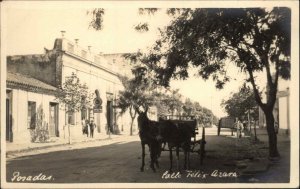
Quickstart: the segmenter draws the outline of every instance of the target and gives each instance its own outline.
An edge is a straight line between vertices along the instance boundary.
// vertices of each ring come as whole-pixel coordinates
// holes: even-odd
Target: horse
[[[137,119],[138,123],[139,132],[139,136],[141,141],[142,151],[142,165],[140,169],[143,173],[145,162],[144,163],[145,155],[145,145],[147,144],[149,148],[151,161],[150,166],[154,173],[156,170],[154,166],[154,162],[159,169],[158,158],[160,155],[161,150],[160,147],[160,143],[158,139],[158,122],[152,121],[148,119],[147,115],[147,111],[145,112],[140,112]]]
[[[179,170],[179,149],[182,148],[184,152],[184,169],[189,169],[190,165],[189,158],[190,154],[191,142],[191,138],[193,135],[194,131],[192,127],[184,122],[178,121],[166,120],[160,119],[159,122],[159,134],[162,143],[166,142],[168,144],[170,163],[170,172],[172,171],[173,165],[173,159],[172,150],[175,146],[176,151],[177,163],[177,170]]]

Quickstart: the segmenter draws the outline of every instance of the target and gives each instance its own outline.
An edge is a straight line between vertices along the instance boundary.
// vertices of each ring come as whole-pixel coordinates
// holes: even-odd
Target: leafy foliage
[[[163,85],[168,86],[170,78],[183,79],[189,77],[186,71],[190,64],[199,68],[198,72],[201,77],[207,80],[211,75],[216,82],[216,88],[222,88],[224,84],[230,80],[226,68],[228,63],[233,63],[245,72],[249,72],[250,76],[257,71],[261,71],[265,68],[267,72],[272,64],[275,68],[276,74],[269,80],[275,85],[277,81],[277,75],[286,78],[290,78],[289,74],[290,64],[289,60],[290,52],[290,10],[286,8],[275,8],[270,11],[263,9],[255,8],[251,9],[182,9],[179,14],[161,34],[161,38],[156,43],[149,54],[144,58],[144,62],[156,70],[157,75]],[[167,10],[172,13],[176,10]]]
[[[179,89],[175,89],[177,90],[169,90],[168,89],[169,93],[161,94],[160,101],[159,103],[167,109],[167,114],[175,115],[175,112],[178,115],[180,115],[182,111],[183,102],[182,101],[182,96],[179,92]]]
[[[156,13],[159,9],[157,8],[139,8],[139,14],[142,15],[149,14],[147,15],[152,15]]]
[[[93,94],[89,92],[88,88],[86,84],[81,84],[79,79],[75,73],[72,73],[72,75],[68,77],[66,77],[66,79],[62,86],[58,88],[56,96],[56,99],[62,104],[66,106],[66,111],[71,113],[76,112],[82,109],[83,108],[87,108],[91,107],[92,103],[91,104]]]
[[[258,8],[217,8],[195,9],[168,9],[166,13],[174,17],[169,25],[160,31],[161,37],[156,42],[150,51],[146,53],[137,53],[136,59],[138,59],[154,72],[157,79],[154,83],[168,87],[171,79],[185,79],[189,77],[187,69],[192,66],[198,68],[198,74],[204,79],[212,78],[215,82],[217,88],[221,89],[231,79],[227,72],[228,64],[233,64],[249,76],[247,81],[251,83],[256,101],[265,114],[267,122],[267,129],[269,136],[270,157],[274,157],[279,156],[276,141],[277,141],[274,129],[274,118],[272,113],[276,99],[278,84],[278,78],[290,79],[291,23],[291,9],[284,7],[273,7],[272,9]],[[267,103],[262,102],[254,74],[261,72],[266,73],[268,91],[267,92]],[[153,13],[157,11],[155,8]]]
[[[244,119],[248,111],[252,112],[251,113],[251,117],[255,119],[256,121],[258,118],[258,109],[253,90],[251,90],[249,86],[248,88],[245,84],[244,86],[240,88],[238,92],[234,93],[229,99],[225,100],[222,101],[222,107],[224,107],[229,116],[239,118],[239,120],[246,120]]]
[[[133,104],[137,104],[137,99],[143,95],[139,93],[133,96],[131,93],[137,92],[137,89],[140,87],[142,92],[148,91],[147,94],[150,94],[145,102],[149,105],[139,106],[142,107],[148,107],[153,105],[157,107],[158,112],[158,116],[171,115],[192,115],[196,116],[199,121],[204,124],[211,123],[212,120],[215,125],[219,119],[214,115],[213,115],[212,111],[206,108],[201,106],[198,102],[192,102],[189,98],[183,103],[183,95],[180,94],[179,89],[173,90],[169,88],[162,88],[158,83],[157,79],[153,77],[153,71],[144,65],[138,63],[142,55],[141,51],[136,53],[123,55],[125,58],[129,59],[138,65],[132,70],[135,77],[131,80],[127,78],[121,78],[125,87],[125,91],[120,92],[120,96],[119,105],[124,112]]]
[[[139,24],[135,26],[135,30],[141,32],[145,32],[149,31],[149,27],[148,23],[139,23]]]
[[[290,79],[291,23],[291,9],[284,7],[275,7],[271,9],[259,8],[229,8],[189,9],[183,9],[175,16],[170,25],[160,32],[161,37],[149,52],[140,57],[141,61],[155,72],[160,84],[164,86],[169,86],[170,79],[185,79],[189,77],[187,70],[190,66],[197,67],[199,75],[204,79],[211,77],[216,82],[216,87],[221,89],[231,78],[227,74],[227,70],[228,64],[233,64],[248,75],[248,80],[252,85],[256,102],[261,108],[265,114],[267,122],[267,129],[269,137],[270,157],[278,157],[277,142],[274,126],[274,117],[272,113],[276,99],[278,84],[278,78]],[[267,103],[262,102],[262,98],[258,89],[256,79],[253,74],[261,72],[266,73],[268,91],[267,92]],[[172,14],[176,10],[168,10]]]
[[[200,105],[199,102],[194,102],[187,98],[183,105],[183,115],[192,115],[196,117],[199,123],[203,124],[204,125],[209,125],[212,123],[216,125],[218,121],[218,119],[213,113],[210,109],[207,108]]]
[[[35,129],[30,130],[31,140],[31,142],[38,142],[43,143],[48,141],[50,137],[49,136],[49,131],[48,124],[45,120],[45,114],[42,108],[38,108],[38,110],[35,116],[36,116]]]
[[[141,67],[136,67],[133,71],[135,77],[131,79],[128,78],[123,76],[119,76],[123,84],[125,89],[124,90],[119,92],[118,106],[123,114],[127,109],[131,107],[137,112],[149,110],[147,109],[154,104],[154,95],[151,91],[156,88],[153,85],[153,84],[147,75],[145,68]]]
[[[119,92],[119,97],[117,101],[117,107],[121,109],[121,114],[124,114],[128,109],[131,117],[130,135],[134,134],[133,133],[133,122],[138,112],[139,115],[142,111],[144,112],[148,111],[149,108],[155,104],[156,93],[152,91],[154,90],[154,88],[153,84],[150,79],[147,75],[147,71],[142,67],[137,66],[133,71],[135,77],[130,79],[128,77],[122,76],[120,75],[119,77],[123,84],[124,88],[124,90]]]
[[[103,28],[103,17],[105,13],[105,10],[102,8],[97,8],[90,11],[87,11],[87,14],[91,14],[92,16],[92,21],[91,21],[89,26],[95,29],[96,30],[102,30]]]

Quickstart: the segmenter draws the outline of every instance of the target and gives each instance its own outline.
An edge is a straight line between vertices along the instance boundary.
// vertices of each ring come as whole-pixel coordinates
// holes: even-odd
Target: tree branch
[[[277,51],[278,47],[278,43],[276,41],[275,43],[276,47],[275,48],[274,53],[276,56],[275,61],[274,59],[275,63],[275,68],[276,72],[275,73],[274,85],[276,88],[276,92],[277,90],[278,85],[279,71],[279,57],[280,55]]]
[[[259,92],[255,83],[255,82],[252,71],[251,69],[247,67],[247,71],[248,71],[250,77],[250,81],[253,87],[253,89],[256,101],[261,108],[264,109],[265,109],[265,105],[266,104],[262,103],[261,98],[259,94]]]

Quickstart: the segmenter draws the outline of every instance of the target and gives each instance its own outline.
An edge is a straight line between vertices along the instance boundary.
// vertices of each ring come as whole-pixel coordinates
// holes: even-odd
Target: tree
[[[141,108],[145,111],[147,111],[155,102],[156,95],[155,91],[153,91],[155,87],[151,81],[150,77],[145,76],[147,75],[147,74],[146,70],[142,67],[137,66],[137,67],[133,69],[133,74],[134,72],[135,77],[131,79],[128,78],[123,76],[119,76],[119,77],[123,84],[124,88],[124,90],[119,92],[119,97],[117,107],[121,109],[121,114],[124,114],[128,109],[130,114],[131,120],[130,131],[130,135],[134,134],[133,133],[132,129],[134,120],[135,119],[137,114],[140,114]]]
[[[170,114],[168,104],[166,104],[166,100],[164,100],[170,97],[166,94],[166,91],[162,92],[163,91],[159,91],[157,94],[157,100],[155,102],[155,106],[157,107],[157,111],[158,117],[162,117],[162,116]]]
[[[186,115],[191,115],[195,116],[199,123],[203,124],[204,125],[208,125],[215,124],[215,126],[218,122],[218,119],[213,113],[210,109],[203,107],[198,103],[200,102],[194,102],[188,98],[187,98],[183,106],[183,114]]]
[[[154,70],[161,84],[167,87],[171,78],[178,79],[185,79],[189,76],[187,70],[190,65],[197,67],[199,75],[204,79],[211,77],[216,83],[216,88],[222,88],[224,84],[230,80],[230,76],[227,75],[227,68],[228,64],[233,64],[248,76],[247,82],[251,83],[254,93],[256,102],[261,108],[265,115],[267,123],[267,130],[269,138],[269,157],[279,157],[279,153],[277,147],[277,139],[274,128],[274,118],[272,113],[275,103],[279,77],[286,79],[290,79],[290,51],[291,13],[290,9],[281,7],[276,7],[270,10],[261,8],[215,9],[181,9],[176,12],[177,15],[166,29],[161,32],[161,37],[150,51],[141,58],[144,63]],[[267,101],[263,102],[257,84],[256,74],[260,72],[266,73],[267,82]]]
[[[73,115],[74,113],[79,111],[83,109],[83,108],[87,108],[91,107],[92,93],[90,93],[86,84],[81,84],[79,79],[75,73],[72,73],[71,76],[67,77],[66,78],[65,82],[59,87],[56,94],[56,98],[62,106],[61,107],[65,110],[67,114],[69,114]],[[68,120],[68,126],[69,144],[71,144],[71,140],[70,125]]]
[[[243,120],[248,122],[248,127],[251,133],[251,120],[258,120],[259,113],[257,104],[255,100],[255,96],[253,91],[249,86],[243,85],[239,90],[238,92],[232,94],[232,95],[229,99],[225,100],[222,101],[221,106],[225,109],[229,116],[233,117],[234,118],[239,118],[239,120]],[[256,133],[256,127],[254,127],[255,135],[255,140],[257,140]]]
[[[195,113],[195,107],[193,102],[188,98],[187,98],[184,103],[183,108],[183,114],[190,116],[190,115],[194,115]]]
[[[251,115],[254,119],[258,119],[258,113],[257,104],[255,100],[255,96],[253,90],[248,86],[244,86],[240,88],[238,92],[232,94],[230,98],[226,100],[224,98],[221,105],[225,109],[229,116],[239,118],[239,120],[243,120],[247,115],[249,110],[252,114]],[[252,111],[251,111],[250,110],[254,110]]]
[[[182,97],[183,96],[179,93],[179,89],[174,89],[176,90],[168,90],[170,94],[167,94],[163,96],[162,103],[167,107],[168,111],[171,115],[172,116],[176,115],[174,114],[180,115],[180,114],[182,110],[183,103],[181,99]]]

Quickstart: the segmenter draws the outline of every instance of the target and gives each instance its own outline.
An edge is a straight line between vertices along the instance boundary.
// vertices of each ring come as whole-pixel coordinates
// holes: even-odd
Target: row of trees
[[[179,93],[179,89],[173,90],[164,88],[158,85],[153,77],[147,68],[141,65],[137,65],[132,71],[134,76],[133,78],[128,78],[123,76],[119,76],[124,86],[124,90],[119,92],[119,97],[117,101],[117,107],[121,109],[121,114],[125,113],[128,109],[131,119],[130,131],[130,135],[132,135],[132,131],[133,123],[137,115],[142,111],[146,111],[152,106],[156,106],[158,116],[171,115],[171,116],[178,115],[195,116],[198,120],[198,122],[206,125],[212,123],[216,124],[218,119],[215,115],[213,115],[212,111],[206,108],[201,106],[198,102],[193,102],[189,99],[183,100],[183,96]]]
[[[231,96],[227,99],[223,99],[221,105],[225,110],[230,117],[237,118],[240,120],[248,120],[248,116],[252,118],[254,120],[258,120],[259,114],[258,108],[257,104],[255,100],[255,96],[253,90],[248,86],[244,85],[240,88],[239,88],[238,92],[232,93],[231,92]]]

